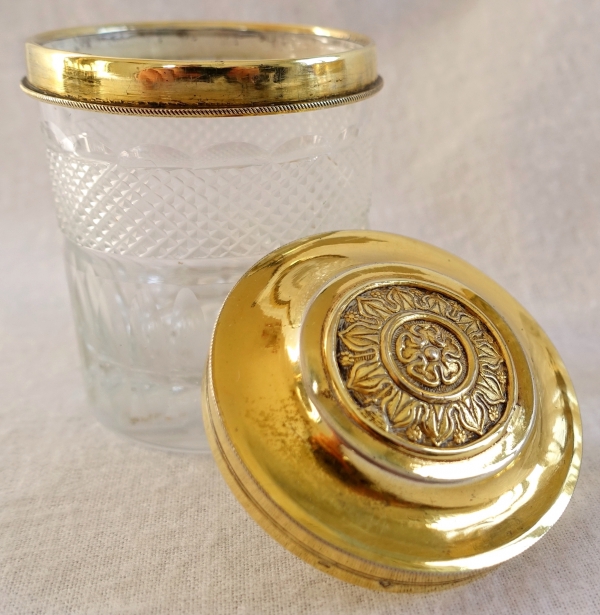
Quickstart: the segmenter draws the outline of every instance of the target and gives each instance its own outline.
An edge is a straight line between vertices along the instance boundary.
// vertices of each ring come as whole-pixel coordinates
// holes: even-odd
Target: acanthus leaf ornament
[[[510,358],[500,338],[482,316],[443,292],[406,283],[398,283],[364,289],[351,299],[341,312],[337,330],[336,359],[342,380],[356,405],[355,413],[358,420],[400,444],[448,450],[459,449],[487,436],[511,409],[510,392]]]

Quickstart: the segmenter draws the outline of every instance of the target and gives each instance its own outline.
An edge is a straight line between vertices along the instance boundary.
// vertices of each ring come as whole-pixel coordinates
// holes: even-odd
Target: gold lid
[[[278,249],[249,270],[229,295],[216,324],[205,378],[204,417],[213,452],[229,485],[254,519],[286,548],[323,571],[362,586],[393,591],[426,591],[463,582],[526,550],[550,529],[567,505],[575,485],[581,461],[581,424],[577,402],[568,374],[551,342],[527,312],[504,290],[472,266],[446,252],[415,240],[377,232],[349,231],[315,236]]]
[[[215,22],[157,22],[68,29],[39,34],[26,43],[27,76],[22,82],[22,90],[45,102],[95,111],[126,114],[195,116],[199,115],[226,116],[283,113],[328,107],[359,101],[379,91],[383,81],[378,77],[375,45],[368,37],[350,32],[308,26]]]

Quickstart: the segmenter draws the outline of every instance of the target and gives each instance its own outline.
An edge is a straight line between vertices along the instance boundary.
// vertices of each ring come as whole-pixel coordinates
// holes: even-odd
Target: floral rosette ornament
[[[336,357],[342,380],[355,403],[360,420],[401,444],[448,449],[462,447],[477,441],[493,430],[507,411],[509,394],[507,358],[499,337],[483,319],[451,297],[430,289],[397,283],[366,290],[351,300],[341,314],[337,332]]]

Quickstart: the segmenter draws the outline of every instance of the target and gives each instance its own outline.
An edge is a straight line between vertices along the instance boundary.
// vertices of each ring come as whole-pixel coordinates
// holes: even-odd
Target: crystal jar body
[[[373,103],[368,100],[354,104],[299,113],[242,117],[146,117],[115,115],[42,104],[43,125],[58,221],[65,238],[66,266],[87,391],[97,418],[111,429],[144,443],[173,450],[206,451],[200,408],[200,381],[215,318],[230,288],[251,264],[276,247],[308,234],[367,226],[371,187],[372,145],[368,127]]]

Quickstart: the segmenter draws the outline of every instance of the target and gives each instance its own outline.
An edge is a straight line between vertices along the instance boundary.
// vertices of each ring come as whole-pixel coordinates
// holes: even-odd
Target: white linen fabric
[[[172,614],[221,613],[433,614],[600,613],[600,377],[600,172],[600,3],[578,0],[322,0],[317,3],[294,0],[228,0],[201,4],[187,0],[21,0],[0,5],[1,122],[0,159],[0,602],[1,614]],[[36,103],[19,93],[17,83],[24,73],[23,42],[26,36],[47,29],[93,23],[161,19],[219,19],[315,23],[362,31],[376,38],[385,88],[379,97],[378,132],[372,227],[417,237],[458,254],[497,280],[524,304],[554,340],[571,373],[581,402],[584,425],[584,464],[572,504],[552,531],[529,551],[472,584],[434,595],[392,595],[355,588],[322,574],[285,551],[249,518],[228,490],[210,457],[178,456],[142,448],[112,435],[95,422],[85,402],[61,256],[61,239],[54,220]]]

